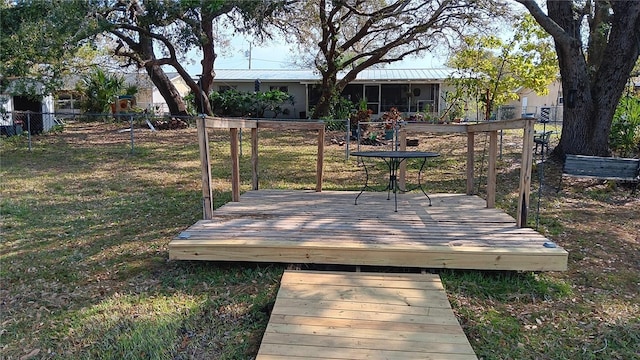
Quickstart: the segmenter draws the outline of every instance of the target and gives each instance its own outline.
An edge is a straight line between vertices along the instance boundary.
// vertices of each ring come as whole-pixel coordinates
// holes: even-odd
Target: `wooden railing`
[[[533,140],[535,119],[518,119],[513,120],[468,124],[442,124],[408,123],[400,129],[399,138],[401,150],[406,150],[406,136],[407,132],[460,133],[467,133],[466,194],[473,195],[474,175],[474,142],[476,133],[487,132],[489,136],[488,161],[486,192],[486,203],[488,208],[495,207],[497,185],[496,180],[497,175],[496,168],[498,152],[498,131],[510,129],[524,129],[522,159],[520,173],[517,218],[517,225],[525,228],[529,209],[532,164],[533,160]],[[239,201],[240,195],[239,160],[239,129],[246,128],[251,129],[251,141],[252,189],[258,190],[258,129],[309,130],[318,130],[318,145],[316,171],[316,192],[322,191],[325,124],[321,121],[273,120],[205,117],[197,119],[198,135],[202,170],[204,219],[212,219],[213,203],[209,146],[207,129],[229,129],[231,140],[232,184],[232,201]],[[401,188],[405,187],[406,164],[402,162],[399,175]]]
[[[288,120],[284,121],[257,119],[202,117],[196,120],[201,160],[203,201],[203,215],[205,220],[212,218],[213,208],[213,194],[212,190],[210,152],[208,138],[208,129],[230,129],[230,148],[232,168],[231,176],[232,188],[232,201],[239,202],[240,194],[239,150],[240,146],[239,129],[251,129],[251,149],[252,185],[253,190],[258,190],[258,129],[287,130],[318,130],[318,145],[316,169],[316,192],[322,191],[323,171],[325,126],[323,121],[298,121]]]
[[[525,227],[529,208],[531,180],[531,173],[533,158],[533,140],[535,119],[518,119],[512,120],[465,124],[442,124],[408,123],[400,129],[399,134],[400,150],[406,150],[406,133],[411,132],[454,133],[467,133],[466,194],[473,195],[474,175],[474,145],[476,133],[489,132],[488,165],[486,191],[486,201],[488,209],[495,207],[497,184],[496,180],[497,176],[496,168],[498,152],[498,131],[510,129],[524,129],[523,140],[522,163],[521,162],[517,220],[518,226]],[[402,162],[399,176],[400,187],[405,188],[406,163]]]

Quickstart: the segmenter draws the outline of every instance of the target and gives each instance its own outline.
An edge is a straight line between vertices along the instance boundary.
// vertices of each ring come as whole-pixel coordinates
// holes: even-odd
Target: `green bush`
[[[640,97],[626,96],[620,101],[613,118],[609,140],[612,151],[622,157],[631,156],[636,152],[640,150]]]
[[[281,113],[286,113],[282,106],[287,102],[293,103],[293,97],[286,93],[278,90],[263,92],[240,92],[236,90],[227,90],[223,92],[214,91],[210,93],[209,98],[213,112],[217,115],[221,116],[244,117],[264,117],[267,110],[273,112],[273,117],[277,117]]]
[[[81,109],[86,113],[97,113],[102,114],[111,112],[111,106],[116,96],[126,93],[128,95],[134,95],[138,90],[134,87],[127,87],[123,77],[108,73],[99,68],[95,68],[83,77],[77,85],[75,89],[83,95],[80,104]]]

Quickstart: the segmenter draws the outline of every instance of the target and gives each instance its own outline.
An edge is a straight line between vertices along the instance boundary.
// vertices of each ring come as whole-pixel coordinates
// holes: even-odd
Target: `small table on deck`
[[[423,160],[418,175],[418,184],[414,189],[419,188],[429,200],[429,206],[431,206],[431,199],[425,191],[421,182],[421,175],[428,158],[439,157],[438,153],[431,152],[409,151],[363,151],[359,152],[351,152],[352,156],[375,158],[380,158],[387,164],[389,175],[389,182],[385,190],[389,191],[387,200],[390,200],[390,192],[393,191],[395,204],[394,211],[397,212],[397,202],[398,182],[397,175],[400,164],[405,160],[415,158]],[[357,205],[357,200],[367,188],[373,189],[369,185],[369,172],[366,163],[363,162],[366,176],[365,183],[359,194],[356,197],[354,204]],[[404,189],[403,192],[411,191]]]

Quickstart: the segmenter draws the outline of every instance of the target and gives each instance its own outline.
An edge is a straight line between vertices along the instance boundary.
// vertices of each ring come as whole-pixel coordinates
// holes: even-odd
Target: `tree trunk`
[[[201,60],[202,72],[199,82],[196,82],[187,75],[181,74],[187,85],[194,94],[201,94],[195,97],[195,102],[197,111],[204,114],[213,115],[211,104],[208,100],[208,95],[212,90],[215,73],[214,70],[214,63],[217,56],[215,52],[213,29],[213,22],[216,15],[203,9],[201,24],[201,28],[204,35],[201,46],[203,53],[203,59]],[[175,67],[177,68],[182,66],[176,61]]]
[[[639,46],[636,36],[640,31],[640,3],[633,1],[629,2],[621,1],[612,3],[615,13],[606,47],[598,49],[589,49],[589,52],[603,52],[598,64],[587,64],[580,39],[581,18],[573,13],[573,1],[547,1],[549,17],[564,30],[564,36],[554,35],[563,89],[564,109],[563,127],[559,145],[554,150],[554,154],[563,158],[565,154],[578,154],[602,156],[609,156],[609,137],[612,119],[630,73],[638,57]],[[603,26],[595,20],[590,26]]]
[[[322,83],[322,87],[321,85],[322,92],[318,101],[315,107],[311,118],[315,119],[319,119],[323,117],[330,116],[330,112],[333,100],[334,92],[340,93],[342,89],[336,89],[337,75],[337,71],[332,74],[327,73],[323,74]]]
[[[156,58],[153,46],[153,42],[151,38],[142,32],[139,32],[140,40],[140,47],[142,58],[146,60],[143,64],[151,80],[165,100],[172,116],[188,116],[189,114],[186,110],[186,106],[180,94],[174,85],[170,80],[160,65],[155,62]]]
[[[165,100],[172,116],[189,116],[184,102],[178,91],[165,73],[161,66],[153,64],[145,66],[147,72],[151,80]]]

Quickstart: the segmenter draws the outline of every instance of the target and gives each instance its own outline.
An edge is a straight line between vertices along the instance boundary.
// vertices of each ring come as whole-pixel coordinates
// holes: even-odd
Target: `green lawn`
[[[117,132],[126,125],[72,122],[60,133],[36,136],[29,152],[26,137],[0,138],[1,213],[0,272],[0,357],[8,359],[251,359],[256,353],[285,264],[217,263],[168,261],[167,244],[173,237],[202,217],[199,156],[195,129],[154,132],[137,128],[132,153],[129,132]],[[552,163],[546,165],[539,230],[570,252],[568,272],[533,273],[464,271],[439,271],[456,314],[479,357],[487,359],[632,359],[640,353],[640,200],[626,187],[594,181],[565,179],[562,192],[556,193],[560,168]],[[315,189],[315,134],[302,132],[260,132],[260,188]],[[430,192],[464,192],[465,137],[453,135],[420,135],[420,150],[439,151],[443,156],[432,162],[427,181]],[[507,131],[499,165],[498,206],[514,216],[519,172],[519,134]],[[363,174],[354,159],[345,160],[344,147],[329,144],[331,139],[342,134],[328,133],[323,188],[333,190],[358,189]],[[213,132],[211,139],[215,207],[230,200],[229,133]],[[241,165],[242,191],[250,190],[249,140],[245,135]],[[476,174],[486,176],[485,136],[478,136],[476,143]],[[532,194],[533,213],[537,204],[537,166]],[[535,226],[534,213],[529,222]]]

